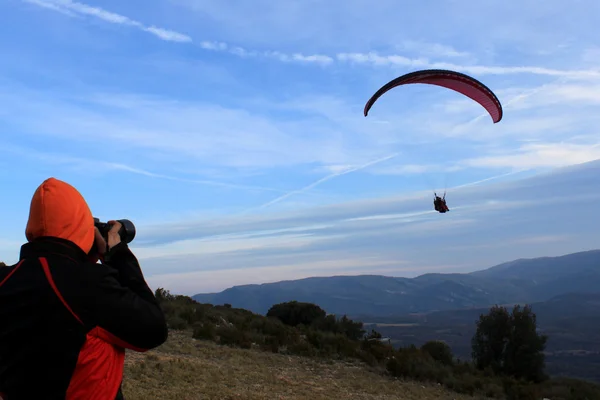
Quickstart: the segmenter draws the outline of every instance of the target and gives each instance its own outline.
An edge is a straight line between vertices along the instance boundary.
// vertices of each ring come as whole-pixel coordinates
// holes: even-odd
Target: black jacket
[[[84,252],[72,242],[58,238],[42,237],[22,246],[19,264],[0,268],[0,393],[8,400],[42,399],[47,400],[108,400],[119,399],[124,364],[125,348],[142,351],[157,347],[167,340],[168,332],[164,315],[152,292],[146,283],[137,260],[124,242],[110,249],[104,264],[91,263]]]

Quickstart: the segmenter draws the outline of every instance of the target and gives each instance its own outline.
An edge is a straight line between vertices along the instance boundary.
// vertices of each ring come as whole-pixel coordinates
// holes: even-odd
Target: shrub
[[[451,348],[444,342],[438,341],[429,341],[421,346],[421,350],[428,354],[435,360],[445,365],[453,365],[453,356]]]
[[[169,328],[175,330],[184,330],[188,328],[188,324],[185,320],[178,316],[173,316],[169,318],[167,318],[167,323]]]
[[[278,339],[274,337],[268,337],[265,337],[264,342],[260,345],[261,349],[275,353],[278,353],[280,348],[280,343]]]
[[[370,340],[366,339],[361,342],[361,354],[368,354],[368,356],[361,356],[361,358],[366,357],[365,361],[368,360],[373,360],[373,359],[379,363],[381,363],[393,356],[394,350],[392,346],[384,343],[382,343],[377,340]]]
[[[326,312],[317,305],[310,303],[305,303],[294,301],[274,305],[267,311],[267,317],[275,317],[285,324],[291,326],[296,326],[300,324],[310,325],[317,320],[322,319],[326,317]]]
[[[211,341],[216,339],[216,331],[215,326],[209,323],[204,323],[194,329],[193,334],[193,338],[197,339],[206,340],[211,340]]]
[[[354,357],[357,353],[357,343],[354,343],[344,335],[337,333],[323,332],[314,330],[310,330],[307,334],[307,340],[317,351],[321,356],[329,356],[335,358]]]
[[[387,369],[393,376],[398,377],[410,378],[427,381],[442,382],[450,375],[449,370],[442,365],[438,363],[426,353],[412,346],[411,347],[398,349],[387,363]]]
[[[518,381],[511,379],[504,379],[504,390],[507,400],[537,400],[541,398],[539,389],[535,385],[529,384],[525,382]]]
[[[317,351],[311,344],[306,341],[301,341],[288,346],[287,349],[288,353],[296,355],[301,356],[313,357],[318,355]]]
[[[218,335],[220,344],[231,346],[238,346],[242,348],[248,349],[252,347],[252,342],[248,333],[244,331],[241,331],[234,327],[225,326],[221,326],[215,330],[217,335]]]
[[[182,319],[187,322],[188,325],[192,325],[197,319],[196,309],[193,305],[189,305],[184,307],[179,311],[178,316]]]

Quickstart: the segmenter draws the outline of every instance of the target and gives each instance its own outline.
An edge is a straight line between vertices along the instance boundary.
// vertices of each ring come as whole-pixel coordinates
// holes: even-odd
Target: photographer
[[[7,400],[35,399],[90,400],[110,400],[123,399],[121,387],[126,349],[143,352],[158,346],[167,341],[168,331],[164,315],[152,292],[145,281],[137,260],[120,234],[122,227],[120,222],[108,221],[111,226],[105,239],[95,226],[93,216],[84,198],[73,186],[50,177],[38,187],[32,198],[26,232],[28,243],[22,245],[18,264],[0,268],[0,398]]]

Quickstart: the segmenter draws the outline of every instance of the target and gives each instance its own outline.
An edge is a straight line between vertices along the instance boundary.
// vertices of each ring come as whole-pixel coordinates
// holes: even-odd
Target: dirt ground
[[[379,400],[397,399],[412,400],[449,399],[460,400],[477,398],[452,393],[438,385],[396,380],[387,377],[376,371],[370,370],[362,364],[351,362],[329,362],[302,357],[281,355],[252,350],[236,349],[217,345],[211,342],[197,341],[183,334],[172,332],[168,342],[159,348],[144,354],[128,352],[123,390],[126,400],[172,399],[183,400],[209,399],[296,400],[322,400],[326,399]]]

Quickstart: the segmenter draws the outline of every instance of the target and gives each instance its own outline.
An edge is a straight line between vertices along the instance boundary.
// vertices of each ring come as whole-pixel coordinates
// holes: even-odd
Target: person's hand
[[[99,254],[99,255],[103,255],[106,253],[107,249],[107,244],[105,240],[100,232],[96,226],[95,229],[95,242],[97,250]]]
[[[108,240],[108,249],[112,248],[121,242],[121,238],[119,234],[120,228],[121,230],[122,225],[121,223],[117,221],[112,220],[107,222],[109,223],[107,224],[111,225],[111,229],[109,231],[107,236]]]

